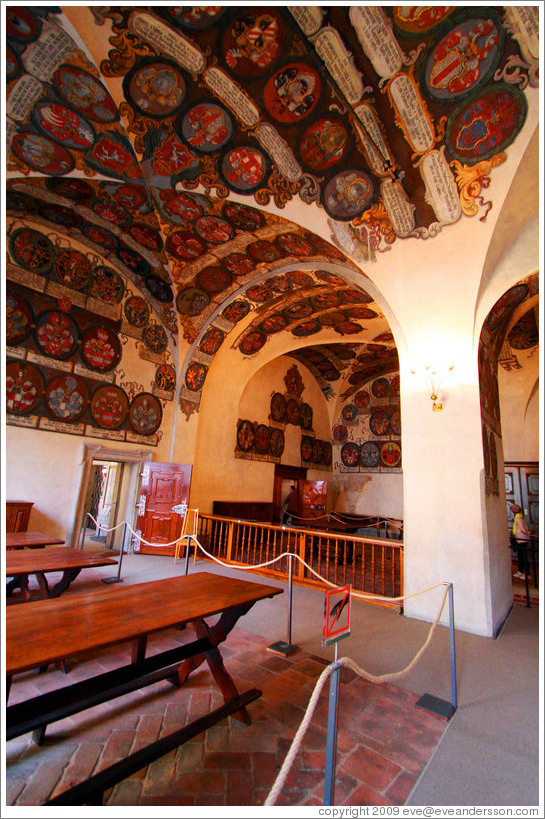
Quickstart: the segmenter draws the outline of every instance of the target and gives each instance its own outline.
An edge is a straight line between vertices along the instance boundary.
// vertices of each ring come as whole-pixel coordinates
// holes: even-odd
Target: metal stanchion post
[[[450,716],[457,710],[457,692],[456,669],[455,637],[454,612],[453,583],[449,584],[449,621],[450,643],[451,677],[451,694],[452,712]]]
[[[118,565],[118,571],[117,576],[102,578],[102,582],[110,584],[111,583],[121,582],[121,568],[126,538],[127,525],[125,520],[123,527],[123,535],[120,550],[120,555]]]
[[[450,658],[451,672],[451,701],[450,703],[433,695],[425,694],[417,701],[416,706],[449,721],[457,709],[456,670],[455,643],[454,608],[453,589],[453,583],[445,583],[448,587],[449,609]]]
[[[81,541],[80,550],[83,550],[84,546],[86,529],[87,519],[89,514],[87,511],[84,516]]]
[[[337,744],[337,731],[340,677],[341,666],[337,664],[330,676],[327,734],[324,789],[323,806],[330,806],[334,804],[335,777]],[[337,663],[337,644],[335,644],[335,663]]]
[[[524,551],[524,565],[525,577],[526,599],[526,607],[531,608],[530,600],[529,583],[529,573],[528,550],[528,543],[524,543],[523,549]]]
[[[292,645],[291,640],[292,599],[293,589],[293,555],[289,553],[288,574],[288,603],[287,626],[287,642],[279,641],[267,647],[268,651],[286,656],[296,650],[298,646]]]
[[[185,575],[188,575],[189,566],[190,548],[191,539],[190,536],[187,536],[186,556],[185,559]]]

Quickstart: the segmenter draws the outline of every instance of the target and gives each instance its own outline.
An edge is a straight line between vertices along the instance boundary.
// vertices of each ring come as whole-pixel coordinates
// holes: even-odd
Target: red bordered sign
[[[324,620],[322,645],[329,645],[342,639],[350,635],[351,586],[347,586],[340,588],[332,589],[325,592]]]

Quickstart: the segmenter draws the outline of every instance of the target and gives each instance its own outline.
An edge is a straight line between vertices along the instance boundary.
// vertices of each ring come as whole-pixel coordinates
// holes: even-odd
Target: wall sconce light
[[[426,365],[423,372],[419,373],[420,377],[426,384],[430,392],[430,398],[433,403],[433,412],[441,412],[443,409],[443,403],[439,399],[439,388],[442,383],[448,374],[454,369],[454,365],[444,368],[438,368],[432,369],[431,365]],[[416,375],[417,371],[412,369],[411,374]]]

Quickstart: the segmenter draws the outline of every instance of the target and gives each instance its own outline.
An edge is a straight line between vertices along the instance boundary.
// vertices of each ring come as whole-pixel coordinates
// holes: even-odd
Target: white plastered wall
[[[238,350],[222,349],[210,368],[201,402],[198,433],[191,491],[191,504],[203,512],[211,512],[214,500],[228,501],[239,500],[262,502],[273,502],[274,463],[235,457],[237,421],[244,419],[265,424],[269,422],[270,402],[273,392],[286,392],[284,377],[291,366],[296,365],[302,377],[304,388],[301,398],[313,408],[313,427],[317,438],[330,440],[331,430],[325,399],[314,378],[303,365],[286,356],[274,358],[263,366],[256,369],[256,360],[244,359]],[[301,428],[287,424],[285,431],[285,448],[280,463],[301,467],[300,443],[301,439]],[[308,469],[309,480],[322,480],[331,481],[331,470]]]

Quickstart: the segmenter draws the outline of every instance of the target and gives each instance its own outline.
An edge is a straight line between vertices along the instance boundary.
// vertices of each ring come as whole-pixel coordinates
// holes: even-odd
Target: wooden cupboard
[[[26,532],[28,529],[30,514],[33,502],[25,501],[6,501],[6,532]]]

